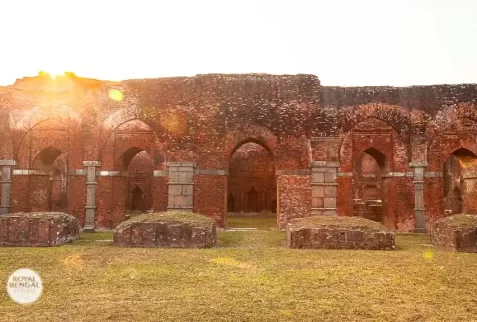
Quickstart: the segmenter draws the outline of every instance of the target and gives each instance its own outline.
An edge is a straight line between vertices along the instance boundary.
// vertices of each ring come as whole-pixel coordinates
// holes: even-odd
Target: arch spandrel
[[[389,170],[394,171],[403,171],[407,170],[409,158],[409,149],[403,141],[401,136],[396,131],[394,127],[383,120],[375,117],[370,117],[357,124],[349,131],[344,136],[340,148],[340,171],[347,172],[352,171],[354,161],[359,154],[368,149],[375,149],[381,151],[389,161]]]

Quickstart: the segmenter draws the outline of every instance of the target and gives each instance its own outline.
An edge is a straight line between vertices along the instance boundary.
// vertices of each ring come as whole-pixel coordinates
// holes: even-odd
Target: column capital
[[[14,166],[16,165],[16,161],[14,160],[0,160],[0,166]]]
[[[324,167],[335,168],[339,168],[340,166],[340,162],[338,161],[311,161],[309,165],[311,168],[316,167]]]
[[[428,165],[428,163],[424,161],[414,161],[416,162],[411,162],[407,165],[409,165],[409,167],[414,168],[426,168]]]
[[[101,161],[83,161],[83,166],[88,167],[101,167]]]
[[[167,162],[167,166],[170,167],[196,167],[196,163],[195,162],[183,161],[176,162],[170,161],[172,162]]]

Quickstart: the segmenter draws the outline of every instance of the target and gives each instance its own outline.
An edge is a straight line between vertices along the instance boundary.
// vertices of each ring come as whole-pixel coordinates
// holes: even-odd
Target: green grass
[[[227,219],[227,228],[254,228],[268,230],[277,228],[277,215],[273,213],[267,213],[245,214],[228,214]]]
[[[176,249],[120,248],[99,240],[112,239],[112,233],[82,234],[82,239],[75,243],[53,248],[0,248],[0,281],[5,284],[8,275],[20,267],[28,267],[38,271],[43,280],[44,292],[39,301],[29,306],[17,305],[9,299],[3,286],[0,292],[0,321],[7,321],[187,321],[474,321],[477,311],[475,292],[477,287],[477,260],[474,254],[448,252],[432,248],[427,235],[409,234],[396,234],[397,251],[298,250],[286,248],[286,233],[275,230],[258,230],[254,231],[219,231],[217,247],[210,249]]]

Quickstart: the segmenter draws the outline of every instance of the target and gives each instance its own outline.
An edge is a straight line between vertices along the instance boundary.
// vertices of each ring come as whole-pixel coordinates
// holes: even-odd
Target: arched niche
[[[40,151],[33,159],[28,173],[29,211],[66,211],[68,202],[68,160],[67,155],[57,148],[52,146],[48,146]]]
[[[383,201],[385,197],[385,187],[383,181],[383,175],[387,172],[388,162],[386,156],[380,151],[374,148],[369,148],[362,152],[355,162],[353,169],[353,187],[354,203],[353,207],[354,215],[362,217],[383,223],[385,218]]]
[[[451,153],[446,160],[443,167],[443,186],[442,184],[445,209],[444,212],[447,214],[453,214],[465,212],[468,213],[473,213],[477,210],[476,203],[474,200],[477,187],[477,158],[476,154],[469,150],[464,148],[459,148]]]
[[[227,211],[235,213],[258,213],[263,212],[268,213],[272,216],[277,216],[272,213],[277,210],[275,203],[277,191],[277,185],[275,173],[275,158],[269,147],[265,145],[259,140],[251,138],[246,138],[240,142],[232,149],[228,165],[228,182],[226,195],[227,197]]]

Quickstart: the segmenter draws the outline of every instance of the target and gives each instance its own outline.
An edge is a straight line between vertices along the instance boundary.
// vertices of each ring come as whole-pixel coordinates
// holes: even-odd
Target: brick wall
[[[142,187],[145,209],[166,210],[168,202],[168,162],[193,162],[195,166],[193,191],[194,199],[193,209],[214,218],[222,226],[226,223],[227,185],[234,183],[234,152],[245,142],[255,142],[266,148],[272,156],[277,183],[277,213],[281,227],[292,218],[308,216],[312,207],[312,186],[310,162],[334,162],[338,164],[335,180],[326,184],[336,184],[336,200],[327,205],[340,215],[353,215],[355,192],[366,198],[375,193],[382,201],[383,221],[392,229],[411,230],[415,224],[414,202],[420,181],[414,176],[416,163],[423,170],[423,199],[426,223],[445,215],[448,181],[444,180],[445,162],[456,150],[463,149],[476,156],[477,84],[401,87],[323,87],[314,75],[211,75],[112,82],[81,78],[71,73],[52,81],[45,75],[20,79],[0,91],[0,156],[4,162],[3,169],[12,173],[10,211],[29,211],[33,208],[64,207],[82,223],[86,221],[87,186],[85,161],[98,161],[96,172],[95,222],[98,227],[113,227],[124,219],[134,187]],[[463,211],[477,211],[477,205],[471,196],[476,193],[473,165],[459,175],[452,169],[452,177],[463,177],[460,188]],[[383,156],[385,161],[376,175],[376,191],[366,190],[370,176],[363,177],[372,167],[369,162],[356,167],[364,154]],[[34,172],[42,168],[36,161],[46,149],[60,152],[49,165],[54,165],[60,172],[61,181],[56,181],[52,169],[46,176]],[[267,163],[258,156],[236,161],[248,168],[260,169],[261,165]],[[119,101],[110,91],[120,91],[124,97]],[[2,181],[4,187],[9,186],[7,173]],[[10,159],[16,162],[14,166],[9,166]],[[131,164],[134,170],[128,174]]]

